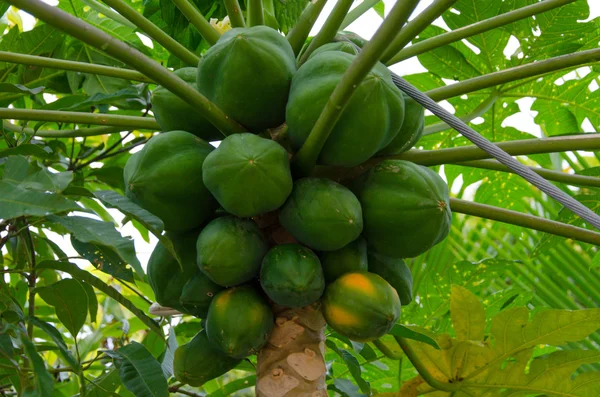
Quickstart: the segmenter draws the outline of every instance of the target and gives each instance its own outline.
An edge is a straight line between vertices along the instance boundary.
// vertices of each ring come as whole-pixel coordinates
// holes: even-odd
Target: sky
[[[524,98],[518,101],[521,112],[516,114],[505,120],[503,126],[512,126],[520,130],[539,136],[540,130],[533,120],[535,113],[531,111],[532,99]],[[149,242],[144,241],[139,233],[129,223],[120,229],[123,235],[133,237],[139,259],[144,269],[157,240],[151,234]],[[346,28],[366,39],[370,39],[380,24],[382,19],[372,9]],[[426,71],[416,57],[395,65],[389,69],[400,75],[412,74]],[[68,237],[63,237],[48,231],[50,238],[58,244],[70,256],[78,256],[77,252],[72,248]],[[335,1],[329,0],[310,34],[314,35],[320,28],[336,3]],[[591,13],[589,19],[593,19],[600,16],[600,0],[588,0]],[[34,26],[35,20],[31,16],[21,12],[24,30],[30,30]],[[518,47],[518,40],[510,40],[504,54],[512,54]],[[413,17],[419,13],[433,2],[433,0],[422,0],[413,14]],[[385,8],[385,14],[387,15],[396,1],[384,0]],[[124,217],[121,213],[115,210],[108,210],[119,223]],[[436,20],[433,24],[449,30],[446,24],[440,19]],[[82,267],[89,267],[89,262],[83,260],[72,260]],[[452,106],[446,102],[441,102],[446,109],[453,112]],[[43,0],[50,4],[56,4],[55,0]],[[584,126],[586,130],[593,131],[592,126]],[[585,73],[585,67],[579,71],[579,73]],[[90,216],[84,213],[77,213],[77,215]],[[359,4],[358,0],[355,5]]]

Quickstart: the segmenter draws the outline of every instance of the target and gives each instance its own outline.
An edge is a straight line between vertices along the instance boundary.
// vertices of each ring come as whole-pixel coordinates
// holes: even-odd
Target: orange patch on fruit
[[[373,297],[376,295],[376,290],[371,282],[365,275],[358,273],[351,273],[345,275],[338,280],[343,286],[360,292],[366,295]]]
[[[355,326],[360,323],[360,319],[350,312],[345,309],[338,306],[332,305],[326,306],[327,316],[335,325],[340,326]]]

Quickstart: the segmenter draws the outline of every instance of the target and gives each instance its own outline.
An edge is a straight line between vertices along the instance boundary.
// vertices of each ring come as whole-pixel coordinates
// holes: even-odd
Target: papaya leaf
[[[474,336],[479,338],[483,324],[480,310],[476,309],[475,321],[453,316],[457,338],[451,338],[447,333],[437,338],[442,350],[436,350],[426,344],[409,340],[412,351],[435,380],[457,386],[467,395],[479,396],[487,391],[494,396],[501,389],[504,395],[518,395],[525,390],[529,394],[587,396],[588,390],[597,390],[600,373],[571,378],[573,372],[583,364],[598,362],[600,352],[579,350],[557,351],[531,360],[535,347],[542,345],[558,346],[582,340],[600,327],[600,309],[570,310],[549,309],[537,312],[530,321],[528,308],[517,307],[504,310],[493,317],[490,336],[486,341],[465,339]],[[475,296],[465,288],[452,287],[453,310],[468,317],[474,310],[467,307],[474,304]],[[426,382],[417,387],[419,394],[434,391]]]
[[[178,347],[178,343],[176,337],[175,330],[172,326],[169,335],[167,339],[167,343],[161,363],[161,367],[165,376],[167,379],[173,376],[173,364],[175,351]]]
[[[352,376],[358,385],[361,391],[367,395],[371,395],[371,388],[370,383],[363,379],[362,375],[362,371],[359,363],[357,359],[351,353],[344,349],[340,348],[331,340],[326,340],[326,346],[340,356],[348,368]]]
[[[22,144],[12,148],[5,149],[0,151],[0,158],[17,155],[32,156],[42,159],[46,159],[52,156],[52,152],[50,148],[35,144]]]
[[[78,362],[72,354],[68,348],[62,336],[58,330],[54,326],[39,319],[35,317],[30,317],[29,319],[35,326],[39,328],[47,334],[52,340],[56,345],[60,353],[66,362],[73,370],[78,371],[80,370],[80,366]]]
[[[79,210],[83,209],[74,202],[58,194],[41,192],[36,190],[28,189],[4,181],[0,181],[0,219],[10,219],[22,216],[43,216],[51,214]]]
[[[86,259],[97,269],[116,278],[130,282],[134,282],[133,272],[131,270],[115,250],[108,246],[92,243],[82,242],[71,236],[70,240],[73,247],[78,253]]]
[[[27,94],[36,95],[42,92],[46,88],[44,87],[29,88],[21,84],[0,83],[0,93],[20,93]]]
[[[4,174],[2,178],[3,181],[16,184],[23,188],[60,193],[66,189],[73,179],[74,175],[72,171],[53,173],[49,172],[47,168],[41,167],[35,163],[29,163],[25,157],[20,155],[16,156],[9,156],[6,161]]]
[[[138,259],[136,257],[134,244],[132,240],[122,237],[120,233],[116,230],[113,224],[89,218],[74,216],[66,217],[50,216],[48,219],[63,226],[78,240],[85,243],[93,243],[97,245],[108,247],[116,252],[123,261],[131,266],[137,272],[141,279],[144,279],[145,274]]]
[[[133,342],[113,351],[104,351],[108,356],[112,357],[125,387],[136,396],[168,397],[169,394],[167,381],[158,362],[141,343]]]
[[[88,308],[91,322],[96,323],[96,319],[98,310],[98,300],[96,296],[95,292],[92,286],[85,282],[81,281],[81,284],[85,291],[88,299]]]
[[[80,282],[74,279],[64,279],[48,286],[36,288],[35,290],[40,297],[48,304],[55,308],[57,317],[69,331],[73,337],[76,337],[79,331],[85,322],[88,311],[88,299],[87,294]]]
[[[94,195],[109,207],[118,209],[127,216],[136,220],[158,238],[158,239],[178,262],[182,271],[181,259],[178,254],[173,244],[169,238],[162,234],[164,228],[164,224],[161,219],[141,207],[129,199],[128,197],[122,196],[115,191],[94,191]]]
[[[231,381],[226,384],[219,389],[207,395],[206,397],[225,397],[230,396],[239,391],[255,386],[256,382],[256,375],[246,377],[242,378]]]
[[[483,340],[485,331],[485,312],[483,306],[474,294],[462,286],[453,285],[451,288],[450,311],[453,325],[457,338],[465,340]]]
[[[113,299],[133,313],[137,317],[154,332],[163,337],[163,332],[159,325],[149,317],[115,289],[111,287],[98,278],[88,272],[69,262],[51,261],[44,261],[38,264],[37,268],[41,269],[46,268],[57,270],[70,274],[74,278],[88,283],[108,296]]]

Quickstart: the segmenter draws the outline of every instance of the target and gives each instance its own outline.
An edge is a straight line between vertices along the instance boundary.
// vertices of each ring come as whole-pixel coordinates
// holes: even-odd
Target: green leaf
[[[175,351],[178,346],[177,338],[176,337],[175,330],[172,326],[169,335],[167,339],[167,343],[163,358],[161,363],[161,367],[166,378],[169,379],[173,374],[173,364]]]
[[[50,216],[48,219],[63,226],[79,241],[108,247],[116,252],[122,260],[131,265],[143,280],[145,274],[135,253],[135,249],[133,241],[122,237],[120,233],[116,230],[113,224],[88,218],[75,216],[67,217]]]
[[[486,326],[485,319],[485,312],[483,306],[477,297],[467,289],[461,286],[453,285],[451,289],[450,311],[454,329],[458,338],[464,340],[476,340],[483,341]]]
[[[66,189],[73,179],[74,175],[71,171],[56,173],[49,172],[47,168],[41,167],[36,163],[29,163],[25,157],[20,156],[11,156],[7,158],[5,165],[5,171],[2,180],[17,185],[23,188],[60,193]]]
[[[46,88],[44,87],[28,88],[22,84],[0,83],[0,93],[22,93],[27,94],[36,95],[42,92]]]
[[[136,220],[140,223],[157,238],[181,265],[181,259],[175,249],[173,244],[169,238],[162,234],[164,228],[164,224],[161,219],[141,207],[132,201],[127,197],[121,195],[113,191],[98,191],[93,194],[109,207],[118,209],[127,216]]]
[[[81,281],[85,281],[111,298],[129,310],[154,332],[163,337],[163,333],[160,326],[115,289],[111,287],[98,278],[86,271],[82,270],[77,266],[69,262],[49,261],[43,261],[36,266],[40,269],[47,268],[61,271],[69,274],[76,279]]]
[[[358,361],[351,353],[344,349],[340,348],[331,340],[327,340],[326,343],[327,346],[341,357],[343,361],[347,366],[352,376],[360,388],[362,392],[367,395],[371,395],[371,387],[369,383],[363,379],[362,375],[362,371],[360,365]]]
[[[10,219],[22,216],[44,216],[57,213],[81,210],[82,208],[72,201],[59,194],[47,193],[35,190],[23,188],[4,181],[0,181],[0,219]]]
[[[230,396],[239,391],[255,386],[256,382],[256,376],[252,375],[247,377],[233,380],[229,382],[223,386],[219,389],[207,395],[206,397],[225,397]]]
[[[134,282],[133,272],[127,267],[127,263],[123,260],[115,250],[108,246],[91,242],[89,243],[80,241],[73,236],[70,239],[73,247],[77,252],[91,263],[94,267],[103,272],[119,279],[130,282]]]
[[[383,1],[380,1],[373,6],[373,10],[383,19],[385,16],[385,5]]]
[[[133,393],[136,397],[146,396],[165,397],[169,397],[168,385],[159,363],[141,343],[133,342],[114,351],[104,351],[107,355],[113,358],[116,366],[119,370],[120,377],[127,389]]]
[[[53,385],[54,383],[52,377],[47,370],[45,366],[44,361],[37,351],[33,343],[28,338],[24,332],[20,332],[20,339],[23,346],[23,351],[34,371],[34,382],[37,395],[41,397],[52,397],[53,393]]]
[[[429,336],[422,333],[417,330],[413,329],[409,326],[399,325],[401,324],[395,324],[393,328],[387,333],[396,337],[401,337],[425,343],[431,346],[436,349],[439,349],[438,343],[434,339]]]
[[[89,385],[87,385],[86,390],[85,397],[104,397],[108,395],[111,396],[119,396],[119,394],[115,393],[118,387],[122,385],[118,370],[115,368],[111,368],[109,371],[99,376],[91,381]]]
[[[65,361],[73,370],[78,371],[80,370],[80,366],[78,362],[72,354],[59,331],[55,327],[50,324],[43,321],[35,317],[30,317],[29,321],[46,333],[53,341],[58,348],[61,354]]]
[[[85,322],[88,311],[88,301],[87,294],[80,282],[74,279],[65,279],[45,287],[36,288],[35,290],[45,302],[54,307],[58,318],[69,331],[75,338]]]
[[[4,157],[20,155],[37,157],[41,159],[46,159],[52,156],[50,147],[42,147],[41,145],[33,144],[22,144],[12,148],[5,149],[0,152],[0,158],[4,158]]]
[[[307,0],[273,0],[273,4],[275,13],[275,18],[278,22],[279,28],[286,35],[296,24],[300,16],[309,3]]]
[[[85,282],[80,282],[85,291],[88,299],[88,308],[91,322],[96,324],[96,320],[98,309],[98,300],[96,296],[95,292],[92,286]]]

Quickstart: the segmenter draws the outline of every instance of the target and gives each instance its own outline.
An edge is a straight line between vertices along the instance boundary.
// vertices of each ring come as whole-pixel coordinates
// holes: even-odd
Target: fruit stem
[[[6,62],[64,70],[101,75],[143,82],[152,83],[152,80],[137,71],[120,68],[66,60],[56,59],[40,56],[35,56],[18,53],[0,51],[0,62]]]
[[[450,202],[451,210],[456,213],[460,213],[501,222],[524,227],[586,243],[592,244],[600,246],[600,233],[595,232],[582,228],[532,215],[483,204],[452,198],[451,197]]]
[[[129,65],[184,100],[197,109],[199,113],[226,135],[246,131],[243,127],[229,117],[221,110],[195,89],[176,75],[142,53],[93,26],[56,7],[47,4],[40,0],[6,0],[11,4],[29,13],[37,18],[98,49]]]
[[[578,0],[546,0],[524,7],[481,21],[471,24],[414,44],[401,50],[385,64],[389,66],[415,56],[457,41],[503,26],[507,25],[516,21],[530,17],[562,6]]]
[[[328,0],[316,0],[315,2],[311,2],[302,13],[295,27],[288,32],[287,39],[292,47],[296,56],[299,54],[314,24],[318,18],[325,5]]]
[[[252,27],[252,26],[263,25],[264,23],[264,16],[263,5],[262,0],[248,0],[248,25]]]
[[[197,66],[199,61],[199,57],[179,43],[142,15],[133,8],[121,0],[101,0],[136,26],[143,32],[160,44],[171,53],[185,63],[191,66]]]
[[[591,176],[573,174],[569,174],[564,172],[535,167],[529,167],[530,169],[546,179],[552,181],[559,182],[574,186],[579,186],[600,188],[600,178]],[[457,165],[498,171],[503,172],[515,173],[511,169],[495,160],[474,160],[476,161],[471,161],[456,163]]]
[[[154,130],[160,130],[158,123],[152,118],[133,116],[93,113],[42,110],[24,109],[4,108],[0,108],[0,119],[8,119],[27,120],[68,123],[91,124],[131,128],[135,129],[140,128]]]
[[[404,338],[396,335],[395,338],[398,343],[419,374],[432,388],[443,391],[454,392],[460,390],[461,386],[460,384],[452,384],[441,381],[437,379],[429,372],[424,364],[420,359],[417,353],[413,349],[409,342]]]
[[[551,58],[541,61],[518,66],[480,76],[449,85],[430,90],[425,93],[434,101],[439,101],[502,84],[543,74],[600,60],[600,49],[592,49]]]
[[[44,130],[40,129],[36,131],[34,129],[18,126],[11,123],[6,120],[3,120],[3,129],[13,132],[22,133],[26,135],[34,135],[38,137],[62,138],[67,137],[80,137],[104,135],[115,133],[123,131],[123,128],[111,126],[76,129],[54,130]],[[134,128],[138,130],[143,128]]]
[[[379,339],[375,339],[372,343],[380,350],[383,355],[392,360],[399,360],[403,358],[405,354],[401,353],[397,353],[393,351],[385,345],[386,344]]]
[[[387,17],[374,35],[372,40],[367,43],[348,68],[335,88],[307,139],[292,160],[293,172],[298,176],[306,176],[311,174],[321,150],[339,118],[350,100],[354,92],[379,59],[381,55],[400,28],[406,22],[419,0],[408,0],[403,2],[397,2]],[[316,36],[311,45],[317,40]]]
[[[330,15],[327,18],[322,28],[312,40],[306,50],[301,56],[298,62],[298,68],[305,62],[314,50],[327,43],[331,42],[337,33],[343,20],[351,6],[354,0],[338,0]]]
[[[381,59],[381,61],[385,63],[395,54],[401,50],[430,25],[456,2],[458,0],[436,0],[428,7],[405,26],[402,29],[384,53]]]
[[[193,4],[187,0],[172,0],[173,2],[186,18],[198,31],[201,35],[211,46],[215,44],[221,36]],[[196,62],[195,67],[198,62]]]
[[[467,123],[478,117],[482,116],[484,114],[494,105],[496,101],[501,95],[500,93],[495,91],[491,94],[482,102],[474,109],[469,113],[458,118],[466,123]],[[438,122],[440,123],[430,124],[424,128],[423,136],[430,135],[452,128],[451,126],[444,122]]]
[[[231,25],[233,28],[242,27],[246,27],[245,22],[238,0],[224,0],[225,7],[230,20]]]
[[[371,9],[382,0],[364,0],[354,8],[348,12],[341,24],[339,30],[343,30],[346,28],[356,20]]]

